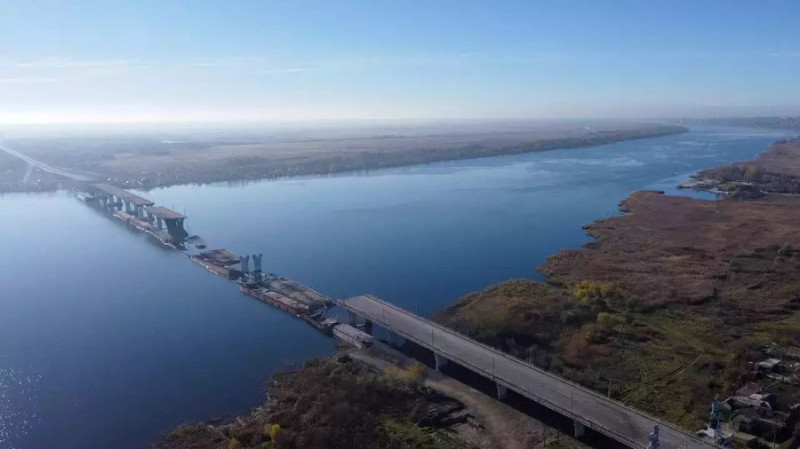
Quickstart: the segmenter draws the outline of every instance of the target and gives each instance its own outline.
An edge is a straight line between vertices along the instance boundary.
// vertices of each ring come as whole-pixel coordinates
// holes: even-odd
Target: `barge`
[[[340,323],[334,318],[327,316],[328,309],[336,305],[334,301],[313,289],[290,279],[261,272],[262,255],[240,256],[224,249],[207,250],[205,241],[198,236],[189,236],[183,229],[183,215],[155,205],[151,201],[106,184],[94,184],[85,191],[76,191],[76,197],[81,201],[108,214],[113,218],[155,239],[164,246],[181,251],[194,263],[214,274],[240,284],[240,290],[245,294],[305,321],[315,328],[345,343],[361,348],[370,347],[374,340],[372,336],[352,326]],[[194,248],[185,249],[184,242]],[[250,270],[251,256],[254,270]],[[175,237],[171,231],[178,231]],[[167,230],[162,229],[165,222]]]

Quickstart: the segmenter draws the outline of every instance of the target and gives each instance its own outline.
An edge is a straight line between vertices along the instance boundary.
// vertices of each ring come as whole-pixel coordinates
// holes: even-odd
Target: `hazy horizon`
[[[583,1],[531,4],[527,2],[420,2],[388,3],[274,2],[196,3],[148,1],[113,5],[96,0],[31,2],[14,0],[0,4],[0,124],[188,123],[195,122],[301,122],[341,120],[387,120],[660,119],[800,114],[800,94],[793,74],[800,72],[800,45],[794,33],[792,19],[800,16],[800,4],[790,1],[768,1],[755,8],[735,8],[716,1],[634,2],[606,3]]]

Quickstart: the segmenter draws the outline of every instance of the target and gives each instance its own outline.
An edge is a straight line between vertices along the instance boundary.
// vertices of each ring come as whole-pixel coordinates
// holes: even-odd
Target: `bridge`
[[[147,199],[106,183],[96,183],[88,187],[98,196],[105,196],[109,197],[113,200],[121,201],[125,203],[129,203],[129,207],[145,207],[154,205],[154,202]]]
[[[625,445],[634,448],[647,447],[649,436],[655,425],[659,425],[659,436],[660,448],[706,448],[715,446],[658,419],[527,363],[370,295],[363,295],[342,300],[340,305],[353,316],[361,318],[386,330],[433,352],[438,370],[442,364],[452,361],[495,382],[497,387],[498,398],[502,398],[511,390],[574,421],[576,435],[582,434],[584,428],[589,428]]]
[[[90,182],[93,180],[86,176],[74,174],[64,170],[44,163],[3,145],[0,145],[0,150],[5,152],[26,162],[31,166],[35,167],[43,171],[64,177],[65,178],[80,182]]]

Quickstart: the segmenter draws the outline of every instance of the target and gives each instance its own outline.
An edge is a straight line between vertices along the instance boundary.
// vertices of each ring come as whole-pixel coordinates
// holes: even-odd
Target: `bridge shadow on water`
[[[498,387],[494,381],[455,362],[448,360],[446,364],[439,367],[439,372],[491,397],[504,403],[551,428],[571,437],[575,434],[575,426],[572,419],[562,414],[552,410],[510,389],[503,399],[498,399]],[[377,340],[402,353],[421,362],[429,368],[436,369],[436,361],[434,353],[430,350],[396,335],[391,338],[386,330],[378,325],[373,324],[371,333]],[[628,446],[586,427],[582,436],[578,440],[594,448],[628,449]]]

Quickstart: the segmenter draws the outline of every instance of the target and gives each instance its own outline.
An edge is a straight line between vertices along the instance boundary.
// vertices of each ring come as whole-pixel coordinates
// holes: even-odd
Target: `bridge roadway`
[[[659,424],[661,448],[683,448],[716,447],[709,443],[614,400],[540,369],[525,362],[369,295],[362,295],[342,300],[341,305],[344,309],[383,327],[448,359],[493,380],[497,383],[611,438],[634,448],[647,447],[649,435],[655,425]]]
[[[3,145],[0,145],[0,150],[1,150],[28,163],[28,164],[41,170],[47,172],[61,176],[65,178],[80,182],[89,182],[93,180],[88,177],[81,175],[74,174],[58,168],[54,167],[32,158],[24,154]]]

